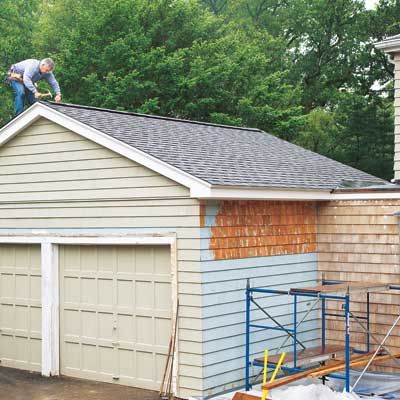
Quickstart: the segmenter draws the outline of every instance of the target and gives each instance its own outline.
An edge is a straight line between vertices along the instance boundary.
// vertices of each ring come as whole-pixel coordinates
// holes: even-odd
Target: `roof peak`
[[[256,133],[264,132],[261,130],[256,128],[244,127],[229,125],[220,124],[198,121],[177,118],[161,116],[149,114],[145,114],[133,112],[103,108],[91,106],[81,105],[69,103],[64,103],[49,101],[39,101],[46,106],[47,103],[58,106],[63,106],[67,107],[91,110],[108,112],[116,114],[122,114],[162,120],[179,122],[186,123],[209,126],[231,129],[249,131],[258,132]]]

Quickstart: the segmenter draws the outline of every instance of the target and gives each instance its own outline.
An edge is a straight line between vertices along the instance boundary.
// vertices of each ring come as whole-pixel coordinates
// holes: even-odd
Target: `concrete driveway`
[[[73,378],[63,377],[44,378],[40,374],[8,368],[0,367],[0,400],[160,400],[157,392],[138,389],[126,386],[95,382]]]

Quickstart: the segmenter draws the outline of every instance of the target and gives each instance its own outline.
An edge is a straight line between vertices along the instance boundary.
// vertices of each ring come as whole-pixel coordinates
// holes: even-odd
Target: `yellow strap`
[[[267,380],[267,374],[268,356],[268,350],[265,350],[264,355],[264,362],[263,379],[263,385],[266,384]],[[266,396],[268,391],[266,390],[262,390],[262,400],[266,400]]]
[[[280,358],[271,378],[269,383],[271,383],[274,381],[277,374],[283,362],[285,355],[286,357],[286,352],[283,352],[280,357]],[[261,400],[265,400],[267,393],[268,395],[269,390],[262,391],[263,397],[263,399]],[[265,396],[264,398],[264,394],[265,392]]]

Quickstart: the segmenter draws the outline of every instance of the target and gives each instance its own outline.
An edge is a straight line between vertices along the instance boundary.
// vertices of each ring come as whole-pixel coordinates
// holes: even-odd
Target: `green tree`
[[[2,71],[1,80],[5,78],[6,73],[12,64],[27,58],[33,58],[35,51],[33,44],[31,40],[36,30],[36,23],[39,13],[39,0],[32,0],[28,1],[20,0],[2,0],[1,4],[0,23],[0,71]],[[0,126],[6,123],[13,115],[12,97],[10,88],[3,85],[0,94]]]

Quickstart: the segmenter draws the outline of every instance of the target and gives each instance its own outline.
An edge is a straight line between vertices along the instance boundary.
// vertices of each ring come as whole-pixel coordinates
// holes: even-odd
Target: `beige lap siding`
[[[201,306],[199,265],[200,253],[199,205],[197,200],[191,199],[187,188],[55,124],[41,118],[0,148],[0,226],[3,230],[26,229],[86,229],[93,228],[115,230],[127,228],[141,232],[177,232],[177,248],[180,309],[179,332],[179,396],[185,396],[201,394],[202,384]]]
[[[400,200],[367,200],[363,201],[343,201],[320,203],[318,210],[318,239],[319,267],[320,275],[324,274],[326,279],[336,280],[365,281],[400,284],[399,247],[399,238],[398,217],[392,215],[400,210]],[[400,312],[400,293],[392,292],[388,295],[376,293],[371,295],[371,329],[381,340],[395,318]],[[327,338],[332,343],[342,343],[344,338],[344,323],[331,317],[327,323]],[[351,308],[354,312],[362,313],[366,311],[365,295],[352,296]],[[355,343],[364,343],[366,337],[357,323],[351,321],[351,340]],[[395,351],[400,351],[400,327],[397,327],[387,342]],[[331,303],[329,308],[334,309],[338,307],[338,303]]]

